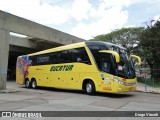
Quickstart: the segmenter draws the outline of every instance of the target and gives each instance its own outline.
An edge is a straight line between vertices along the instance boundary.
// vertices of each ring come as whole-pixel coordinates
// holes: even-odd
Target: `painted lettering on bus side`
[[[74,66],[75,65],[65,65],[61,66],[52,66],[50,70],[51,71],[72,71],[72,70]]]
[[[110,91],[112,91],[112,88],[110,87],[103,87],[103,90]]]

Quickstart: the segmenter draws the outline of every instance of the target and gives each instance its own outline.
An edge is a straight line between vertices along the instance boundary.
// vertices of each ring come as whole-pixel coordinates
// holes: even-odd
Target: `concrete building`
[[[6,83],[8,70],[13,70],[15,69],[16,61],[17,56],[24,54],[35,52],[37,51],[62,45],[74,43],[84,41],[84,39],[79,38],[60,31],[50,28],[45,26],[17,16],[1,11],[0,12],[0,90],[2,90],[6,89]],[[11,32],[16,33],[27,36],[22,38],[20,37],[14,36],[10,34]]]

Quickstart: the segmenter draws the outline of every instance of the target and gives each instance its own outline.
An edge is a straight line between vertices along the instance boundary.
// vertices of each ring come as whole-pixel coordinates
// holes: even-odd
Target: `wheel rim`
[[[87,83],[86,88],[87,93],[91,93],[92,91],[92,85],[89,83]]]
[[[32,88],[35,88],[36,86],[36,82],[34,80],[32,83]]]
[[[27,79],[26,84],[27,89],[28,88],[30,83],[29,82]]]

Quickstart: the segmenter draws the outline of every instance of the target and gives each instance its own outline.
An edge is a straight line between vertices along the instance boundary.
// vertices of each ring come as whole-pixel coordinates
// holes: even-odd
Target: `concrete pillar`
[[[5,90],[6,88],[7,75],[8,61],[9,47],[9,42],[10,36],[9,31],[8,31],[1,29],[0,30],[0,90]]]

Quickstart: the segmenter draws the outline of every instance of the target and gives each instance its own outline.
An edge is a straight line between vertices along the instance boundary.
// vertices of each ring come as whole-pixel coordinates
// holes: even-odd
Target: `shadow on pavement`
[[[85,91],[75,90],[60,89],[56,88],[46,87],[39,87],[35,89],[37,90],[41,90],[48,91],[53,92],[51,91],[55,92],[59,92],[70,93],[81,94],[85,94]],[[134,94],[130,93],[125,93],[121,94],[123,93],[119,94],[107,93],[101,93],[97,92],[93,95],[89,95],[92,96],[99,96],[103,97],[116,98],[125,98],[134,96]],[[21,86],[21,88],[28,89],[24,87],[26,86]],[[30,89],[32,89],[31,87]]]

